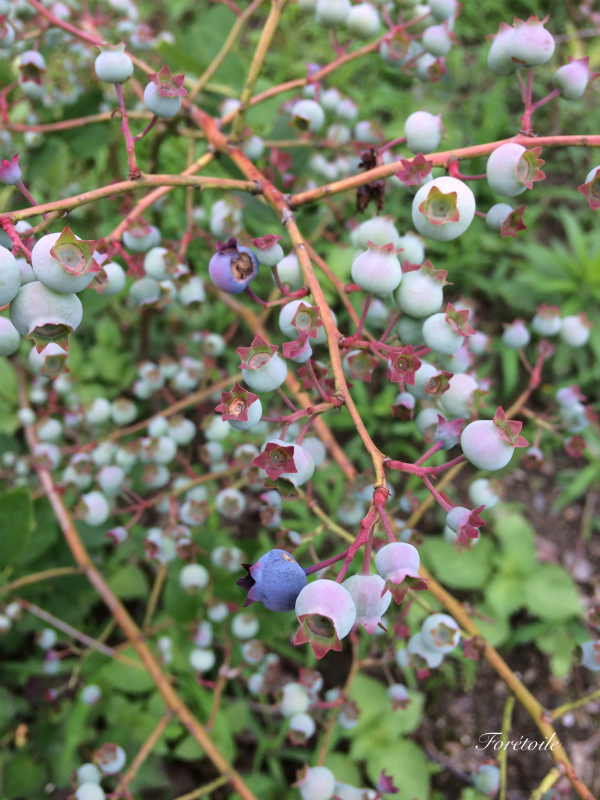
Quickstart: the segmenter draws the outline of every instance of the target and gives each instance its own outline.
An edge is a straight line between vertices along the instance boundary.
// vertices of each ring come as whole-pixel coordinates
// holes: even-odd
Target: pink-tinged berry
[[[67,226],[61,233],[48,234],[42,237],[34,246],[32,252],[32,266],[37,279],[50,289],[56,292],[67,294],[80,292],[90,284],[94,277],[101,269],[101,265],[92,257],[96,246],[96,241],[85,241],[74,235]]]
[[[284,237],[272,234],[265,235],[267,236],[251,239],[256,249],[256,255],[259,265],[271,268],[279,264],[284,259],[284,252],[278,241]]]
[[[506,55],[517,68],[538,66],[545,63],[553,56],[555,44],[552,34],[543,27],[548,18],[540,21],[537,16],[531,16],[526,22],[515,18],[513,32],[506,44]]]
[[[581,644],[582,658],[581,665],[594,672],[600,672],[600,641],[595,641],[591,640]]]
[[[559,333],[561,326],[560,310],[558,306],[551,306],[544,304],[537,308],[537,312],[532,321],[532,327],[535,332],[541,336],[545,337],[554,336]]]
[[[22,174],[18,162],[18,153],[9,161],[3,158],[0,162],[0,181],[6,185],[13,186],[19,184],[22,179]]]
[[[353,262],[351,270],[352,280],[365,291],[380,295],[388,295],[399,286],[402,279],[402,271],[397,251],[392,243],[379,246],[369,241],[367,250],[359,255]]]
[[[248,573],[245,577],[237,581],[237,585],[249,592],[244,603],[244,608],[254,602],[261,602],[269,611],[282,612],[294,610],[297,597],[308,582],[305,572],[291,554],[283,550],[272,550],[264,554],[254,565],[242,564]]]
[[[469,311],[456,311],[452,304],[448,304],[446,312],[437,313],[426,319],[423,325],[423,335],[426,345],[436,353],[444,355],[451,355],[457,352],[462,347],[465,337],[475,332],[468,323]]]
[[[426,580],[421,579],[418,573],[420,562],[418,551],[414,546],[407,543],[395,542],[386,545],[377,552],[375,559],[375,566],[379,575],[384,579],[385,585],[384,591],[389,590],[398,604],[402,602],[408,590],[423,590],[427,588]]]
[[[282,350],[284,358],[289,359],[299,364],[303,364],[311,358],[313,353],[308,334],[304,332],[298,334],[298,338],[296,340],[289,342],[285,342],[282,346]]]
[[[447,515],[445,524],[451,531],[457,535],[457,543],[467,545],[470,539],[477,539],[479,535],[479,528],[486,524],[478,514],[483,510],[484,506],[483,505],[473,510],[458,506],[452,509]]]
[[[589,82],[598,78],[598,74],[593,72],[589,68],[589,56],[577,59],[568,56],[569,63],[559,68],[553,77],[553,82],[556,88],[561,89],[561,96],[567,100],[573,100],[582,96]]]
[[[530,341],[530,334],[522,320],[515,320],[514,322],[506,326],[502,336],[502,341],[505,346],[514,349],[524,348]]]
[[[447,391],[443,393],[438,402],[439,408],[446,417],[454,419],[457,418],[468,418],[471,412],[475,397],[474,394],[478,389],[478,383],[472,376],[465,373],[459,373],[454,375],[450,378]]]
[[[516,447],[525,447],[529,444],[519,433],[522,427],[522,422],[506,420],[504,411],[499,407],[493,420],[479,420],[468,424],[461,435],[461,445],[464,454],[473,465],[480,469],[491,471],[500,469],[508,464]]]
[[[95,760],[102,773],[106,775],[112,775],[118,773],[122,769],[126,762],[126,755],[124,750],[119,746],[115,744],[104,744],[95,754]]]
[[[404,134],[406,138],[406,145],[409,150],[416,154],[427,154],[436,150],[440,143],[445,129],[442,123],[442,115],[433,115],[425,111],[417,111],[410,115],[405,122],[404,130]]]
[[[282,440],[276,439],[268,442],[264,445],[259,456],[253,460],[254,465],[264,469],[270,479],[275,480],[281,477],[285,478],[297,487],[302,485],[310,479],[314,472],[314,464],[310,455],[302,446],[295,444],[289,444]]]
[[[415,375],[421,366],[421,362],[415,354],[411,345],[407,345],[406,347],[396,350],[389,351],[388,367],[391,374],[390,378],[392,382],[403,382],[410,385],[414,385],[415,381]],[[414,401],[411,407],[414,408]]]
[[[436,179],[420,188],[414,198],[412,208],[412,215],[413,223],[418,232],[425,237],[439,241],[449,241],[455,239],[467,230],[475,215],[475,199],[473,193],[466,183],[456,178],[447,176]]]
[[[172,76],[169,67],[165,64],[158,73],[149,74],[150,81],[144,91],[144,102],[149,111],[159,118],[169,119],[179,112],[182,102],[182,97],[187,96],[187,92],[183,87],[184,75]]]
[[[446,280],[447,271],[435,269],[428,259],[418,268],[405,268],[401,284],[394,293],[394,300],[397,306],[406,314],[413,318],[419,318],[428,317],[437,312],[443,301],[443,286],[449,284]]]
[[[296,615],[300,623],[300,627],[294,639],[296,645],[309,642],[317,658],[322,658],[330,649],[342,651],[341,639],[348,635],[356,620],[356,608],[349,592],[339,584],[332,580],[318,579],[304,588],[298,596],[295,606]]]
[[[343,365],[344,373],[354,380],[359,380],[367,382],[371,382],[372,374],[374,370],[378,365],[379,361],[364,350],[352,350],[347,353],[343,360]]]
[[[95,61],[95,70],[98,77],[101,81],[109,83],[118,84],[124,83],[133,73],[133,63],[128,55],[124,52],[125,48],[125,44],[121,43],[112,47],[109,45],[102,45],[100,48],[101,52]]]
[[[248,248],[238,245],[236,237],[231,237],[227,242],[217,241],[217,252],[212,257],[209,263],[209,274],[212,281],[218,288],[229,294],[238,294],[244,291],[258,273],[258,261],[253,251]]]
[[[277,346],[269,344],[257,334],[250,347],[236,349],[241,359],[242,374],[245,381],[251,389],[260,392],[266,392],[275,390],[284,382],[287,375],[287,363],[277,355]]]
[[[301,132],[309,131],[315,133],[321,129],[325,120],[325,113],[322,108],[316,101],[308,99],[304,99],[296,102],[291,110],[292,124]]]
[[[433,440],[434,443],[441,442],[443,450],[449,450],[459,444],[463,420],[459,419],[448,421],[441,415],[438,414],[438,418]]]
[[[12,325],[26,338],[33,338],[39,353],[49,343],[57,343],[63,350],[67,351],[69,337],[77,328],[81,322],[83,314],[82,304],[76,294],[60,294],[49,289],[40,282],[36,281],[22,286],[10,304],[9,312]]]
[[[592,322],[588,320],[584,312],[579,314],[563,317],[561,321],[560,333],[560,337],[563,342],[568,345],[575,348],[583,346],[588,340],[593,326]]]
[[[302,771],[297,774],[297,782],[291,786],[299,788],[302,800],[330,800],[334,796],[335,786],[335,778],[333,773],[328,768],[320,766],[310,768],[307,764]]]
[[[262,415],[262,405],[260,399],[254,394],[246,390],[236,382],[231,392],[223,392],[221,396],[221,402],[214,410],[220,412],[223,420],[228,422],[234,428],[238,430],[248,430],[255,426],[260,420]]]
[[[545,179],[545,175],[540,168],[545,162],[540,158],[541,148],[537,147],[529,150],[516,143],[506,143],[495,149],[489,157],[486,168],[487,181],[492,191],[502,196],[511,197],[519,195],[527,189],[532,189],[533,182]]]
[[[392,417],[397,418],[403,421],[413,419],[416,400],[412,395],[407,392],[401,392],[396,397],[394,404],[391,406],[392,410]]]
[[[357,574],[343,581],[342,586],[350,593],[356,608],[356,625],[362,625],[369,634],[373,633],[383,614],[387,611],[392,599],[392,594],[385,589],[385,581],[378,575],[369,575]]]
[[[576,188],[577,190],[587,198],[591,210],[595,210],[600,207],[600,165],[592,169],[588,174],[584,183]]]

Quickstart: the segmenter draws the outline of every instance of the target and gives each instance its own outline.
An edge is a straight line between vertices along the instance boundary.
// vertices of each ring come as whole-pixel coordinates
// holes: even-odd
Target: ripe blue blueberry
[[[283,550],[271,550],[266,553],[253,565],[242,565],[248,570],[248,574],[236,583],[241,587],[248,590],[248,595],[244,607],[257,601],[262,603],[268,610],[280,612],[293,610],[299,593],[308,583],[304,570],[290,554]]]

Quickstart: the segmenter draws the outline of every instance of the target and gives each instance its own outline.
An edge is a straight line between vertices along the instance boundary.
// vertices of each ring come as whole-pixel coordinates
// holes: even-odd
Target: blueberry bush
[[[598,85],[600,15],[588,4],[510,2],[296,0],[198,2],[0,0],[0,796],[4,798],[193,800],[199,798],[337,800],[511,797],[592,799],[600,790],[598,763],[600,616],[596,503],[600,460],[598,426],[600,247],[594,214],[600,206]]]

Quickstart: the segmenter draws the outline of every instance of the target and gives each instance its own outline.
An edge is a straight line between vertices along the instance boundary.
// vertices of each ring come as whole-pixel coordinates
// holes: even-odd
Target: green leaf
[[[523,587],[525,605],[529,611],[542,619],[557,620],[565,620],[572,616],[579,617],[584,613],[574,581],[564,569],[554,564],[544,564],[537,567],[534,573],[530,575]]]
[[[598,472],[598,463],[592,463],[576,473],[573,479],[569,481],[568,485],[552,505],[552,510],[556,511],[570,504],[581,495],[583,495],[593,483],[597,480]]]
[[[42,795],[42,788],[46,780],[46,773],[44,767],[25,752],[14,752],[5,767],[1,789],[1,795],[4,800],[38,797]]]
[[[434,576],[444,584],[452,588],[479,589],[485,586],[489,578],[492,567],[494,548],[492,542],[482,534],[479,543],[470,550],[456,548],[439,537],[427,538],[419,548],[420,557],[425,566],[433,572]]]
[[[2,532],[0,536],[0,569],[11,563],[20,552],[25,549],[30,539],[33,522],[30,493],[27,488],[19,488],[0,495],[0,520],[2,520]]]
[[[126,565],[112,575],[108,582],[109,588],[120,598],[125,600],[142,597],[146,597],[148,592],[148,582],[145,573],[139,567],[132,565]]]
[[[101,684],[105,683],[112,687],[121,691],[136,694],[148,692],[154,687],[154,683],[150,675],[145,671],[123,663],[118,661],[111,661],[98,671],[97,682]],[[131,658],[135,658],[135,652],[133,648],[127,648],[121,652]]]
[[[493,523],[494,532],[501,544],[502,552],[498,559],[504,567],[510,564],[510,572],[527,576],[537,563],[537,558],[534,539],[535,535],[534,529],[522,515],[506,509],[500,509],[494,514]]]
[[[381,748],[374,752],[366,764],[367,773],[372,783],[375,785],[383,769],[393,780],[394,784],[400,791],[392,797],[396,800],[426,800],[429,796],[429,772],[427,760],[422,750],[411,740],[388,741],[386,748]]]

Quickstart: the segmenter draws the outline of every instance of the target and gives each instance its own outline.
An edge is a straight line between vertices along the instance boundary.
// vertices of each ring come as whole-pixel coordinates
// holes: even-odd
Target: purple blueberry
[[[229,294],[238,294],[244,291],[258,273],[258,262],[254,253],[249,248],[238,246],[236,237],[231,237],[227,242],[217,241],[217,251],[209,263],[209,274],[212,281],[218,288]]]
[[[287,551],[275,549],[267,552],[253,565],[242,565],[248,570],[248,574],[236,583],[242,588],[248,590],[248,595],[244,604],[244,608],[254,602],[260,602],[269,610],[279,612],[294,610],[297,597],[308,582],[304,570],[293,557]]]

